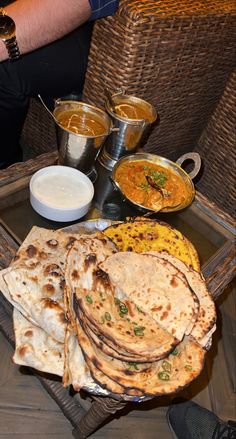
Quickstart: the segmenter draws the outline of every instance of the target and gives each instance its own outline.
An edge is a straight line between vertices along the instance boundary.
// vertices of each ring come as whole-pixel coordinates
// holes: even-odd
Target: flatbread
[[[75,300],[75,308],[77,316],[84,314],[87,318],[97,329],[99,334],[110,341],[110,346],[117,350],[121,349],[130,354],[137,354],[137,348],[141,362],[148,361],[154,361],[165,356],[173,350],[178,341],[170,333],[165,330],[144,312],[141,312],[131,301],[125,300],[121,302],[117,298],[113,296],[112,292],[107,290],[106,293],[102,293],[98,290],[93,291],[84,289],[74,288]],[[125,313],[120,312],[124,309]]]
[[[200,263],[198,255],[193,245],[183,236],[181,232],[166,223],[155,220],[137,218],[137,219],[127,221],[110,226],[103,231],[106,236],[113,240],[120,252],[121,251],[133,251],[139,253],[150,251],[165,251],[174,256],[182,261],[188,266],[198,271],[200,270]]]
[[[16,364],[18,364],[34,368],[40,371],[55,374],[59,376],[63,376],[64,362],[64,345],[58,342],[47,334],[44,330],[34,325],[30,322],[16,309],[14,309],[13,316],[15,339],[15,350],[13,360]]]
[[[203,368],[205,355],[205,350],[187,337],[181,343],[177,349],[177,355],[170,354],[166,359],[144,365],[145,364],[134,365],[120,361],[110,357],[99,350],[85,334],[79,324],[77,329],[79,342],[89,367],[91,368],[91,363],[105,375],[125,388],[125,393],[128,394],[130,389],[136,389],[144,395],[159,395],[170,394],[179,391],[197,377]]]
[[[116,296],[121,300],[126,299],[130,300],[157,322],[160,326],[168,331],[180,341],[183,340],[184,334],[189,335],[198,315],[199,303],[196,295],[189,286],[183,274],[171,263],[163,259],[151,255],[139,254],[132,252],[119,252],[107,258],[99,267],[108,274],[111,281],[114,284]]]
[[[19,311],[23,312],[26,318],[29,318],[56,340],[62,343],[64,342],[66,326],[67,324],[63,307],[63,301],[61,300],[56,301],[49,296],[48,291],[54,291],[53,281],[50,285],[47,280],[45,284],[46,288],[40,284],[43,279],[41,275],[41,266],[36,266],[34,269],[28,270],[24,268],[20,269],[13,269],[4,275],[4,279],[11,297],[15,303],[15,306],[18,310],[18,303],[19,305]]]
[[[191,332],[191,336],[199,343],[204,347],[208,342],[213,333],[216,328],[215,324],[216,320],[216,311],[214,302],[208,290],[204,279],[202,275],[190,269],[183,263],[181,261],[166,253],[153,252],[149,253],[157,257],[168,261],[176,267],[185,275],[190,286],[197,296],[200,304],[198,316],[193,328]]]
[[[111,255],[117,251],[115,246],[110,239],[105,237],[102,233],[98,232],[90,235],[81,235],[74,243],[67,256],[65,272],[66,292],[65,304],[67,308],[67,314],[73,326],[76,327],[76,316],[73,309],[73,290],[75,287],[93,290],[94,274],[98,268],[98,264],[106,259],[106,257]]]
[[[4,272],[2,276],[7,290],[13,304],[26,318],[42,328],[51,336],[60,342],[64,342],[65,332],[67,322],[64,309],[64,273],[66,257],[69,248],[71,247],[77,236],[57,230],[55,231],[37,227],[33,227],[19,249],[8,271]]]
[[[101,350],[105,353],[110,356],[118,359],[122,361],[133,362],[141,363],[151,361],[143,356],[142,357],[138,354],[132,354],[119,347],[114,345],[110,339],[101,334],[99,330],[84,316],[79,319],[81,323],[85,332],[94,344]]]

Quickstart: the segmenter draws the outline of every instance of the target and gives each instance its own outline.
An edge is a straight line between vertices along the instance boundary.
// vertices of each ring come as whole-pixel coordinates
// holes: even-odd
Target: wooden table
[[[198,250],[202,264],[202,270],[214,299],[218,298],[224,289],[235,275],[235,226],[233,220],[202,195],[197,193],[194,203],[183,212],[172,214],[160,215],[162,219],[169,222],[181,231],[191,240]],[[55,163],[57,159],[57,153],[49,153],[24,163],[16,165],[0,172],[0,269],[8,266],[20,243],[33,225],[54,228],[62,227],[62,224],[50,222],[42,218],[33,211],[28,200],[29,194],[28,186],[31,175],[40,168]],[[52,376],[38,373],[32,370],[46,390],[58,404],[64,414],[72,424],[76,435],[80,438],[85,438],[100,425],[111,414],[124,407],[125,402],[119,402],[112,398],[105,397],[93,397],[92,402],[87,408],[78,399],[78,395],[73,395],[69,389],[64,389],[59,381]],[[113,192],[108,179],[109,173],[102,168],[98,169],[98,178],[96,185],[94,204],[87,218],[103,216],[111,202],[120,207],[119,219],[126,217],[139,214],[125,204],[121,202]],[[11,315],[12,311],[11,307],[0,295],[0,327],[10,344],[14,347],[14,338]],[[24,375],[23,386],[27,382]]]

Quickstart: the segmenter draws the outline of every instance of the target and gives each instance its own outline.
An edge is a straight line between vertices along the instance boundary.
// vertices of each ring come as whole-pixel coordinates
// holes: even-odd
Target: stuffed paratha
[[[166,223],[153,220],[148,220],[139,218],[110,226],[103,231],[106,236],[113,240],[120,252],[121,251],[133,251],[139,253],[153,250],[154,251],[165,251],[184,262],[187,266],[192,267],[195,271],[200,271],[200,264],[197,252],[192,244],[183,236],[181,232]]]

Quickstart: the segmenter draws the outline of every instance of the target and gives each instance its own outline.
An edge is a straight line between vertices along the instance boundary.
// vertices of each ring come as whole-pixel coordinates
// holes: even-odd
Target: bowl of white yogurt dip
[[[50,220],[61,222],[73,221],[82,218],[88,211],[94,195],[94,186],[88,177],[83,173],[77,169],[66,166],[54,165],[56,166],[49,166],[41,169],[32,176],[30,182],[30,202],[34,210],[42,216]]]

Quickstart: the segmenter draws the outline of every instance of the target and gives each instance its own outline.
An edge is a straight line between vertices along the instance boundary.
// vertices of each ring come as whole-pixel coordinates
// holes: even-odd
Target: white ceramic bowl
[[[74,221],[84,216],[88,212],[94,193],[94,188],[92,183],[88,177],[80,171],[70,167],[56,165],[43,168],[35,173],[30,180],[30,201],[34,210],[42,216],[48,219],[60,222]]]

